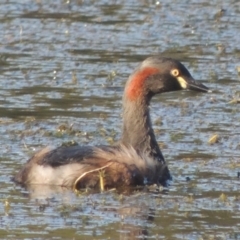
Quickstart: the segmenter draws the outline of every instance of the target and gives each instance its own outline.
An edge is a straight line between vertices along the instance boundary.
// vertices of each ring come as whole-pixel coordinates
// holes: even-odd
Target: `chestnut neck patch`
[[[130,83],[126,91],[128,99],[132,100],[133,101],[137,99],[139,97],[143,95],[144,85],[144,83],[147,78],[148,77],[155,74],[159,73],[159,69],[152,67],[145,67],[145,68],[138,71],[133,75]]]

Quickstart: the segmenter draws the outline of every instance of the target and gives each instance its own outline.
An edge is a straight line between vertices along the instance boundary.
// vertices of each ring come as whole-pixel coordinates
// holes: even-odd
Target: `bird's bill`
[[[192,77],[184,77],[181,76],[177,77],[177,79],[180,85],[183,89],[187,89],[196,91],[205,92],[211,92],[211,90],[209,90],[206,86],[201,83],[197,83]]]

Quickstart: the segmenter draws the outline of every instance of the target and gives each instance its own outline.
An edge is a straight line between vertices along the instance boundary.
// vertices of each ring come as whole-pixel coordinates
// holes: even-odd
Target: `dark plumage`
[[[156,94],[184,89],[190,89],[198,91],[207,92],[209,89],[202,84],[195,82],[186,68],[178,61],[168,58],[155,57],[148,58],[140,64],[136,70],[132,73],[127,81],[123,97],[123,132],[120,141],[114,146],[98,146],[94,147],[88,146],[64,146],[54,149],[47,147],[38,152],[25,164],[23,168],[14,178],[15,182],[26,185],[31,184],[38,184],[57,185],[76,188],[91,187],[98,187],[100,183],[99,173],[103,175],[103,184],[105,188],[109,188],[121,186],[129,186],[149,184],[154,183],[163,184],[171,178],[169,171],[155,137],[149,113],[149,105],[152,97]]]

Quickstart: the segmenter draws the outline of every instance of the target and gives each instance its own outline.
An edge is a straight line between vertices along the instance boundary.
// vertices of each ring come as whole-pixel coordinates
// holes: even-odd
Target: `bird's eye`
[[[171,75],[175,77],[178,77],[179,75],[179,70],[177,69],[172,69],[171,71]]]

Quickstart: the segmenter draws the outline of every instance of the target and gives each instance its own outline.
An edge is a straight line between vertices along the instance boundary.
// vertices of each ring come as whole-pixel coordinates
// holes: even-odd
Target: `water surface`
[[[240,3],[234,0],[224,1],[177,1],[93,1],[57,1],[26,0],[22,1],[4,0],[0,4],[0,30],[1,34],[0,53],[0,159],[1,163],[0,186],[1,205],[0,236],[4,239],[130,239],[138,238],[147,239],[240,239],[240,181],[238,175],[240,171],[240,124],[239,103],[228,103],[234,99],[238,100],[240,92],[238,71],[240,55],[239,41],[240,37]],[[189,69],[193,76],[212,89],[213,93],[179,92],[163,94],[154,98],[151,107],[151,113],[156,135],[173,176],[173,182],[168,189],[158,190],[154,188],[139,190],[124,194],[120,194],[115,191],[100,193],[89,193],[75,194],[74,192],[60,189],[24,189],[10,182],[11,177],[35,151],[46,145],[58,146],[65,142],[74,141],[84,144],[110,144],[119,139],[121,126],[121,97],[126,79],[140,61],[152,54],[156,53],[181,60]],[[207,141],[215,134],[219,134],[219,141],[211,146]]]

